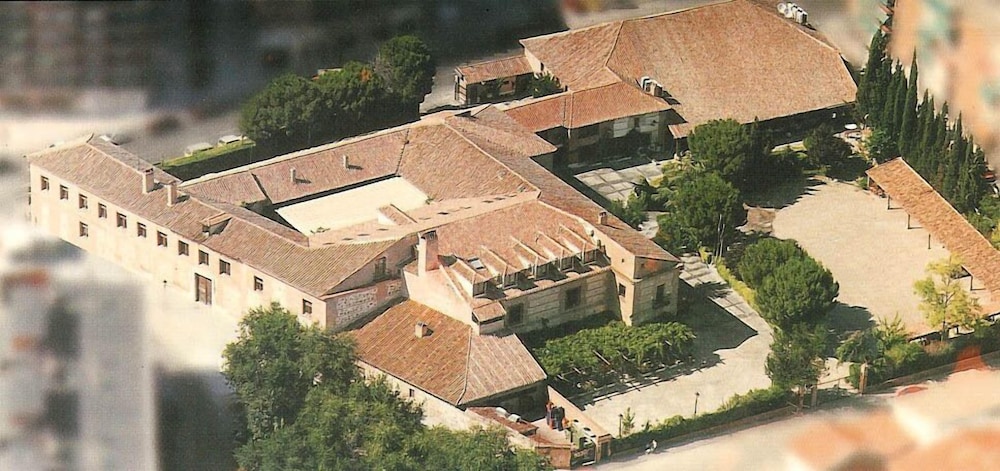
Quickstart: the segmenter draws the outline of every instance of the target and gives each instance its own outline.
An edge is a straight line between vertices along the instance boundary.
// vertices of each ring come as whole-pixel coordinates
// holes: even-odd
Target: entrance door
[[[207,305],[212,305],[212,280],[195,273],[196,301],[201,302]]]

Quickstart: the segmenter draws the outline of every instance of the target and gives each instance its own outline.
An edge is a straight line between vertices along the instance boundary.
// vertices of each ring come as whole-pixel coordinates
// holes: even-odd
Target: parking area
[[[909,230],[907,214],[901,209],[887,209],[887,201],[853,185],[836,182],[823,182],[812,186],[794,203],[777,211],[772,225],[774,237],[795,240],[812,256],[828,267],[840,285],[839,306],[831,313],[830,322],[833,328],[843,331],[866,327],[873,319],[900,317],[910,332],[915,335],[931,332],[936,328],[927,325],[918,307],[919,301],[913,290],[914,282],[925,277],[927,263],[948,257],[948,251],[937,241],[928,242],[928,232],[918,227],[915,220]]]

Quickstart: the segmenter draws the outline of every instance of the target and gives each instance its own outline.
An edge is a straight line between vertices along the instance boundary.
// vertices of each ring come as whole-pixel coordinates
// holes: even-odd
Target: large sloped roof
[[[897,202],[933,236],[938,240],[953,254],[960,258],[964,267],[977,279],[985,285],[994,299],[1000,298],[1000,252],[919,175],[900,157],[867,170],[869,177],[888,194],[891,199]]]
[[[575,129],[623,117],[642,115],[671,109],[670,104],[663,100],[643,92],[636,87],[622,82],[614,82],[608,84],[586,89],[565,92],[537,100],[531,100],[508,106],[507,113],[519,123],[534,132],[560,127]]]
[[[467,64],[455,68],[465,79],[469,83],[477,83],[503,77],[509,77],[532,73],[532,69],[529,62],[523,55],[507,57]]]
[[[685,136],[697,125],[713,119],[732,118],[745,123],[757,119],[764,120],[843,105],[855,101],[856,86],[839,52],[810,30],[783,18],[761,5],[748,0],[735,0],[642,18],[617,21],[588,28],[521,40],[524,47],[573,92],[605,86],[615,82],[636,86],[642,77],[650,77],[662,84],[672,107],[686,122],[671,128],[675,136]],[[610,97],[605,103],[611,107],[616,102]]]
[[[358,356],[363,362],[401,379],[441,399],[458,406],[481,400],[538,383],[546,378],[545,373],[514,334],[500,336],[475,334],[471,327],[414,301],[405,301],[392,307],[352,333],[357,343]],[[415,334],[416,323],[426,323],[431,333],[420,339]]]

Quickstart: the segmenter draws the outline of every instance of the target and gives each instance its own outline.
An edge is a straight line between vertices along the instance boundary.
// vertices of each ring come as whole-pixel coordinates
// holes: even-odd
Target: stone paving
[[[586,403],[575,400],[590,417],[612,433],[617,434],[620,414],[630,408],[635,417],[634,422],[638,430],[648,421],[655,423],[676,415],[689,416],[694,415],[696,400],[698,412],[716,411],[730,396],[756,388],[767,388],[771,383],[765,373],[764,365],[772,340],[772,330],[762,318],[722,281],[717,272],[694,255],[682,256],[684,267],[681,278],[691,286],[696,294],[690,303],[690,308],[681,313],[681,320],[692,327],[698,337],[693,348],[694,364],[690,370],[672,378],[650,383],[633,383],[623,392],[599,398]]]
[[[648,180],[660,177],[662,173],[662,162],[651,162],[646,164],[619,169],[615,169],[611,165],[607,165],[577,174],[576,178],[609,200],[620,201],[626,200],[633,190],[635,182],[642,177]]]

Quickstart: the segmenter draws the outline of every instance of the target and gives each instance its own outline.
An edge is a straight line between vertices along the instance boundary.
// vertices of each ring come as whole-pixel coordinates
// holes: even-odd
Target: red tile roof
[[[467,83],[478,83],[499,78],[512,77],[520,75],[529,74],[533,72],[530,64],[522,54],[514,57],[508,57],[492,60],[473,63],[457,67],[456,70],[464,78]]]
[[[856,86],[838,51],[805,28],[777,15],[757,2],[735,0],[675,12],[608,23],[589,28],[521,40],[528,54],[532,54],[571,91],[580,91],[619,82],[633,86],[647,75],[663,85],[673,107],[686,123],[670,127],[675,136],[686,136],[693,127],[713,119],[732,118],[742,122],[775,118],[838,106],[855,101]],[[601,98],[601,103],[610,108],[616,105],[614,94]],[[546,109],[542,121],[551,121],[551,110]],[[635,115],[630,113],[614,117]]]
[[[672,109],[667,102],[642,91],[635,86],[620,82],[616,82],[605,85],[574,91],[570,91],[537,100],[530,100],[509,106],[506,113],[524,126],[534,132],[560,127],[575,129],[624,117],[637,116]]]
[[[984,236],[980,233],[900,157],[891,161],[878,165],[867,172],[870,178],[880,187],[909,214],[916,219],[935,238],[939,241],[954,255],[960,258],[964,267],[990,291],[992,299],[1000,299],[1000,254]]]
[[[356,341],[358,355],[360,360],[456,406],[469,404],[539,383],[547,377],[517,337],[512,334],[501,336],[475,334],[471,327],[414,301],[405,301],[392,307],[359,329],[351,333]],[[417,322],[427,323],[431,334],[420,339],[414,334]]]

